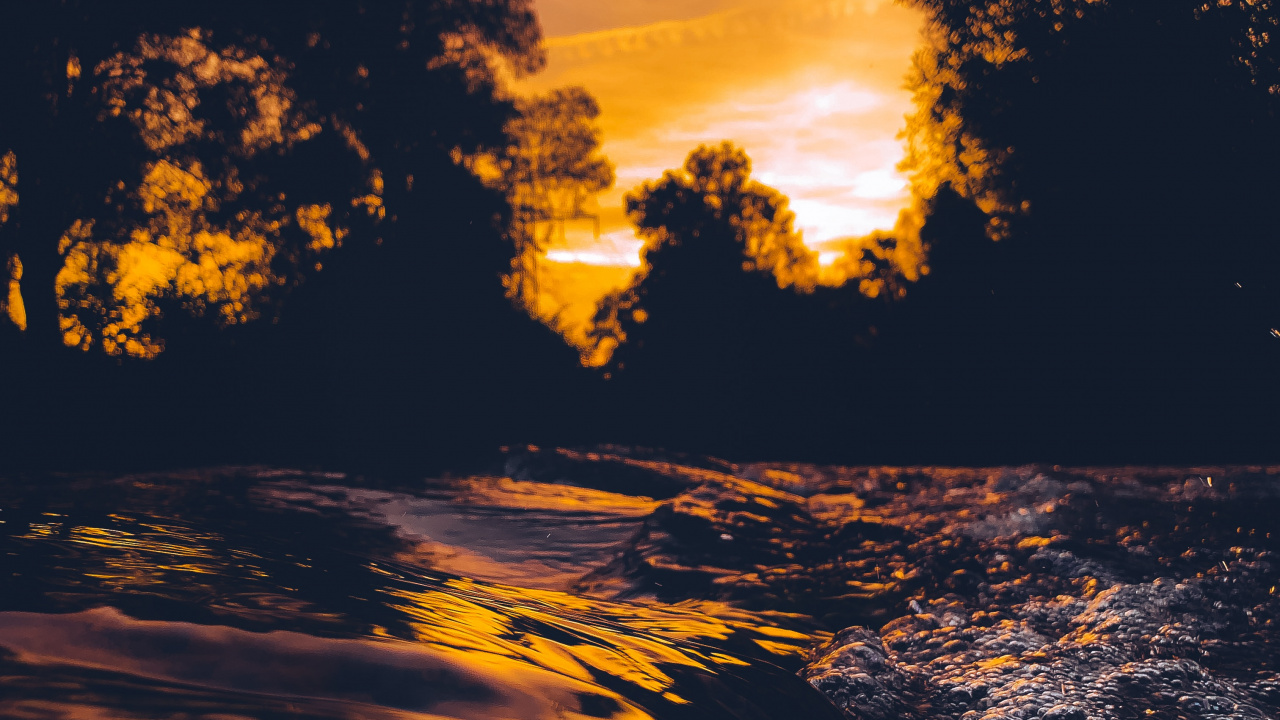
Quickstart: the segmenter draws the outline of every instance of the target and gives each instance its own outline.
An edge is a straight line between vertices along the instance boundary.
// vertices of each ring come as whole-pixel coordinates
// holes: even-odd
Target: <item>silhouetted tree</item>
[[[452,153],[501,147],[508,106],[495,98],[495,75],[485,53],[493,50],[520,71],[541,63],[536,20],[524,0],[492,3],[319,2],[300,7],[262,7],[245,3],[132,3],[120,8],[70,0],[29,3],[3,23],[0,139],[17,203],[4,202],[12,218],[0,236],[4,256],[20,258],[27,331],[33,341],[102,346],[108,351],[150,356],[160,348],[141,323],[158,315],[157,303],[176,298],[196,313],[211,309],[222,322],[244,322],[270,287],[295,283],[321,252],[337,247],[355,216],[394,219],[412,192],[431,193]]]
[[[614,350],[606,371],[627,412],[637,418],[629,431],[642,441],[744,457],[781,447],[814,449],[815,423],[826,413],[848,410],[828,403],[829,393],[845,393],[855,374],[853,349],[869,338],[868,327],[883,310],[859,291],[857,281],[839,288],[822,286],[817,255],[802,243],[785,195],[752,179],[750,161],[743,150],[728,142],[694,149],[682,167],[627,194],[627,210],[645,244],[642,257],[644,267],[632,286],[602,300],[593,326],[594,337]]]
[[[648,183],[626,196],[627,211],[646,244],[641,253],[645,268],[631,287],[603,299],[591,333],[599,343],[622,344],[654,353],[653,343],[679,344],[681,353],[695,354],[694,338],[717,336],[729,326],[757,322],[749,317],[751,308],[740,305],[743,292],[757,292],[759,287],[793,288],[800,292],[812,292],[818,271],[816,254],[806,248],[792,227],[793,219],[785,197],[775,190],[750,179],[750,161],[743,151],[726,142],[718,147],[702,146],[691,152],[682,169],[665,173],[661,180]],[[616,350],[615,366],[625,367],[628,350]]]
[[[537,21],[527,0],[368,3],[336,0],[296,5],[220,2],[114,4],[51,0],[29,3],[0,24],[0,151],[4,172],[0,255],[21,260],[26,332],[0,322],[9,381],[1,436],[62,463],[75,451],[87,458],[173,458],[198,445],[211,459],[277,457],[290,447],[319,462],[335,453],[418,455],[463,439],[492,443],[529,416],[497,411],[501,401],[533,407],[539,375],[556,388],[575,372],[575,354],[552,333],[513,309],[501,289],[513,252],[504,235],[512,213],[501,191],[487,188],[459,159],[504,150],[515,108],[498,90],[499,64],[526,73],[542,63]],[[96,353],[59,352],[67,339],[123,354],[154,355],[160,341],[150,326],[163,315],[166,351],[151,363],[103,364]],[[182,321],[187,311],[203,312],[236,327],[211,333],[217,323]],[[273,323],[242,323],[256,313],[272,316]]]
[[[511,143],[493,158],[492,183],[504,191],[512,213],[509,236],[515,249],[510,272],[505,279],[509,297],[532,311],[535,307],[537,261],[557,232],[562,232],[566,221],[587,218],[584,205],[594,196],[612,186],[614,179],[613,165],[600,153],[601,133],[596,123],[600,110],[594,98],[582,87],[556,89],[547,94],[521,98],[516,101],[517,114],[506,127]]]
[[[993,236],[1000,237],[1025,214],[1030,218],[1019,244],[1065,243],[1052,250],[1062,276],[1082,278],[1099,271],[1128,282],[1166,281],[1219,283],[1274,273],[1275,243],[1258,241],[1260,210],[1280,182],[1268,169],[1280,155],[1275,118],[1280,106],[1275,80],[1278,64],[1269,30],[1280,22],[1271,2],[1100,2],[1085,0],[1045,3],[1017,0],[978,4],[948,0],[917,0],[928,19],[934,44],[919,54],[914,84],[920,111],[907,128],[914,155],[908,162],[920,183],[936,187],[944,182],[990,215]]]
[[[1270,29],[1280,21],[1273,3],[1142,0],[1128,2],[1000,0],[989,3],[921,0],[912,3],[926,12],[931,44],[918,55],[914,87],[919,112],[908,121],[909,168],[918,193],[935,199],[924,231],[932,272],[907,299],[883,340],[891,350],[884,367],[935,380],[923,398],[936,409],[930,415],[976,446],[996,436],[1027,450],[1073,444],[1101,455],[1141,447],[1243,447],[1241,440],[1275,424],[1258,416],[1263,397],[1275,398],[1274,312],[1280,257],[1270,200],[1280,191],[1280,135],[1277,131],[1276,58]],[[992,248],[974,245],[974,223],[997,241]],[[957,206],[957,194],[978,207],[979,218]]]

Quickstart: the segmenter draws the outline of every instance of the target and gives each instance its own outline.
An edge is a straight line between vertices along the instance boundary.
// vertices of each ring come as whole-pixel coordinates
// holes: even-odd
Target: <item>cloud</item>
[[[519,90],[536,91],[571,84],[583,85],[600,100],[606,153],[617,165],[618,185],[600,199],[602,208],[620,208],[625,191],[678,165],[697,143],[734,139],[752,156],[757,175],[798,201],[812,191],[814,200],[836,189],[848,189],[850,202],[865,198],[866,181],[856,180],[870,172],[892,173],[903,152],[897,136],[912,105],[903,84],[923,21],[918,14],[886,0],[792,0],[782,2],[703,0],[692,7],[715,11],[697,18],[679,15],[686,3],[649,0],[630,10],[615,7],[611,13],[622,23],[639,15],[650,21],[640,26],[608,28],[550,39],[548,70],[523,82]],[[542,2],[539,11],[552,13],[551,26],[565,26],[564,17],[580,10],[596,14],[595,25],[609,21],[604,9],[581,10],[589,5],[632,6],[628,3]],[[619,211],[605,233],[627,226]],[[879,202],[870,202],[880,216]],[[846,232],[832,228],[825,235]]]
[[[583,85],[599,100],[605,152],[616,165],[617,185],[599,197],[602,234],[634,238],[622,209],[624,193],[679,166],[696,145],[732,139],[752,157],[755,178],[787,194],[807,243],[818,247],[835,240],[891,229],[910,200],[906,178],[895,169],[905,153],[898,136],[913,105],[904,85],[914,51],[920,43],[923,17],[889,0],[632,0],[626,3],[600,3],[593,0],[537,0],[548,35],[548,69],[517,84],[517,92],[540,92],[566,85]],[[551,258],[598,263],[614,258],[631,267],[637,243],[593,247],[594,236],[568,232],[568,246]]]
[[[648,2],[634,8],[599,8],[592,24],[603,24],[599,29],[549,36],[546,45],[550,51],[574,51],[580,59],[654,50],[692,42],[705,42],[751,36],[763,30],[771,32],[800,28],[812,24],[873,16],[882,8],[891,5],[891,0],[793,0],[781,2],[743,1],[705,1],[701,2]],[[544,2],[539,7],[547,6],[556,9],[550,27],[575,27],[565,16],[572,15],[567,6],[581,6],[582,2]],[[721,11],[695,15],[690,12],[699,9],[713,10],[722,7]],[[627,22],[638,18],[651,18],[647,23]],[[604,25],[610,16],[619,22],[613,25]]]
[[[581,0],[537,0],[536,6],[545,34],[549,37],[562,37],[618,28],[641,26],[663,21],[692,19],[712,14],[741,4],[736,0],[628,0],[624,2],[593,2]]]

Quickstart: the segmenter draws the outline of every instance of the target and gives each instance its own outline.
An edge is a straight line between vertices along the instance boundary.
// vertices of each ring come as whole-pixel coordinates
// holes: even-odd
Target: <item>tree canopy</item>
[[[516,113],[506,128],[512,141],[494,157],[481,159],[493,164],[488,173],[491,182],[503,191],[511,207],[512,217],[509,232],[514,251],[510,273],[505,278],[508,295],[536,315],[537,311],[537,262],[557,233],[563,233],[565,221],[588,218],[584,207],[594,196],[613,185],[615,168],[600,151],[601,133],[596,123],[601,111],[593,97],[582,87],[569,87],[516,100]]]
[[[645,245],[642,251],[643,268],[632,286],[606,297],[601,303],[591,333],[603,352],[623,346],[613,364],[625,367],[629,351],[654,352],[653,343],[678,345],[692,355],[698,338],[708,339],[741,324],[757,322],[745,297],[756,297],[761,288],[788,289],[801,293],[813,292],[818,276],[817,254],[807,248],[793,226],[794,219],[784,195],[750,178],[750,161],[744,151],[728,142],[715,146],[701,146],[690,153],[681,169],[667,171],[660,180],[649,182],[626,196],[626,209]]]
[[[510,104],[496,96],[496,59],[521,72],[541,64],[537,21],[526,0],[494,2],[319,2],[300,7],[260,7],[240,2],[134,3],[108,8],[99,2],[51,1],[30,3],[0,30],[0,58],[7,70],[0,82],[0,148],[5,149],[0,193],[0,250],[18,271],[27,334],[84,348],[100,345],[107,353],[152,356],[164,346],[151,328],[167,306],[210,315],[223,324],[244,322],[305,277],[359,225],[358,239],[373,243],[376,223],[395,220],[410,207],[410,193],[428,194],[450,175],[453,154],[503,147]]]
[[[892,231],[851,242],[843,258],[825,265],[804,245],[782,194],[753,180],[745,152],[731,146],[699,148],[684,165],[630,194],[627,208],[647,246],[636,285],[605,300],[595,321],[595,339],[613,354],[610,384],[584,380],[571,350],[502,295],[527,293],[528,267],[556,220],[583,212],[582,199],[612,179],[595,127],[597,108],[580,90],[517,101],[502,94],[498,77],[539,67],[539,30],[528,0],[322,0],[307,4],[31,1],[0,23],[0,251],[6,271],[0,339],[11,367],[0,437],[44,440],[59,458],[69,445],[152,454],[206,433],[211,447],[272,449],[293,442],[315,459],[349,446],[384,455],[516,440],[618,439],[729,453],[822,454],[919,461],[916,446],[937,448],[949,462],[1047,458],[1076,449],[1271,447],[1276,403],[1280,251],[1272,207],[1280,189],[1280,79],[1273,38],[1280,19],[1271,0],[994,0],[914,0],[929,26],[911,81],[917,108],[903,135],[916,203]],[[485,157],[494,176],[472,173]]]
[[[0,437],[56,463],[70,457],[159,459],[196,449],[224,457],[274,456],[304,447],[312,458],[358,452],[365,457],[428,447],[444,453],[507,432],[525,419],[496,407],[541,392],[531,376],[562,388],[577,354],[503,298],[501,275],[511,270],[510,207],[500,189],[486,187],[459,158],[503,153],[516,109],[498,79],[541,66],[540,31],[529,1],[322,0],[304,5],[201,1],[186,3],[36,0],[0,21],[0,214],[0,253],[9,269],[3,295],[11,321],[0,322],[7,383]]]

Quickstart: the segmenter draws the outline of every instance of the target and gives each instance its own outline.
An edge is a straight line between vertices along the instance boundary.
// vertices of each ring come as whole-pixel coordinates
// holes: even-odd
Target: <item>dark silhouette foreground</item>
[[[714,230],[662,255],[664,279],[646,291],[653,323],[634,323],[613,378],[576,367],[576,353],[505,298],[500,278],[512,268],[508,199],[462,168],[455,153],[502,148],[511,112],[476,57],[455,57],[454,30],[472,26],[521,64],[537,66],[537,28],[527,4],[431,4],[406,32],[396,3],[365,12],[337,0],[298,12],[190,4],[101,15],[92,3],[37,3],[5,24],[0,146],[16,151],[22,200],[0,233],[5,253],[22,256],[28,330],[0,330],[4,381],[3,462],[50,467],[148,466],[251,461],[427,468],[451,465],[504,443],[584,444],[620,441],[747,458],[936,463],[1255,461],[1273,459],[1280,399],[1276,219],[1280,149],[1272,47],[1248,45],[1249,31],[1275,21],[1275,9],[1243,3],[1204,10],[1191,2],[1063,3],[1057,16],[1014,0],[978,8],[942,0],[919,0],[942,41],[917,82],[935,98],[907,131],[958,117],[950,148],[986,148],[986,160],[952,152],[922,229],[931,270],[898,300],[868,299],[851,287],[797,293],[764,274],[744,271],[741,245]],[[153,318],[165,352],[148,362],[62,347],[54,295],[26,290],[54,287],[59,239],[76,218],[102,215],[98,227],[140,222],[137,207],[107,218],[97,191],[118,177],[136,188],[154,156],[124,120],[103,122],[84,92],[91,70],[145,33],[175,33],[198,24],[217,46],[238,46],[294,65],[289,88],[325,125],[314,155],[298,150],[241,157],[242,172],[265,179],[239,199],[264,203],[280,187],[300,203],[330,202],[351,235],[312,259],[309,235],[295,234],[278,286],[252,299],[260,318],[220,325],[175,297]],[[671,213],[651,221],[678,235],[703,220]],[[381,170],[380,205],[338,202],[371,191],[371,167]],[[335,117],[357,129],[371,161],[342,141]],[[68,96],[67,48],[75,46],[82,71]],[[211,167],[212,144],[182,151]]]

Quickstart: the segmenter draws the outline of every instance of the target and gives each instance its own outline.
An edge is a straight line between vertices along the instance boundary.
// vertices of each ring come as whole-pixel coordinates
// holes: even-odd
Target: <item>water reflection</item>
[[[1150,633],[1132,650],[1117,645],[1125,630],[1089,614],[1115,597],[1131,598],[1107,611],[1161,625],[1170,581],[1205,587],[1196,611],[1186,610],[1160,652],[1182,652],[1225,682],[1272,672],[1278,468],[855,468],[733,463],[605,447],[590,451],[514,449],[491,475],[394,483],[339,475],[245,468],[131,477],[25,478],[0,484],[0,711],[3,717],[342,718],[836,718],[832,705],[793,673],[798,670],[851,712],[874,705],[960,717],[983,698],[946,689],[976,679],[1018,694],[1025,681],[1000,671],[1033,660],[1101,688],[1097,652],[1147,653]],[[908,682],[868,694],[867,678],[886,669],[886,652],[907,672],[939,678],[926,702]],[[1060,640],[1059,650],[1037,652],[1011,612]],[[1257,703],[1274,706],[1269,680],[1255,688]],[[1092,629],[1069,632],[1058,606]],[[806,652],[849,625],[818,653]]]
[[[686,717],[774,717],[789,707],[820,717],[833,712],[824,700],[778,663],[794,668],[800,652],[827,634],[773,627],[775,618],[711,601],[621,603],[567,592],[586,569],[603,565],[658,506],[658,500],[569,485],[499,477],[433,482],[410,491],[377,489],[347,478],[249,470],[226,470],[160,476],[84,479],[54,478],[6,485],[0,494],[4,557],[0,674],[14,693],[0,704],[3,715],[22,717],[84,716],[423,717]]]
[[[298,480],[273,483],[259,490],[262,502],[282,505],[343,507],[357,516],[388,525],[414,541],[401,553],[401,559],[451,573],[542,589],[568,589],[586,567],[593,567],[610,558],[614,548],[635,532],[635,520],[653,512],[659,503],[649,498],[548,483],[514,481],[509,478],[466,478],[450,485],[448,491],[426,496],[374,489],[327,485],[314,486]]]
[[[608,708],[612,717],[645,717],[643,713],[618,698],[592,692],[591,686],[571,687],[560,678],[548,679],[529,666],[515,664],[501,668],[504,684],[483,679],[495,668],[470,661],[475,655],[450,656],[415,644],[325,638],[285,631],[263,634],[222,626],[136,620],[108,608],[67,615],[4,613],[0,618],[0,631],[11,654],[8,663],[42,675],[54,675],[63,684],[117,684],[117,692],[94,693],[91,702],[101,707],[105,696],[127,709],[140,709],[167,696],[198,694],[203,705],[242,704],[256,713],[260,708],[317,717],[405,717],[401,710],[464,717],[546,716],[567,708],[566,718],[599,716],[583,709]],[[8,702],[7,715],[80,711],[78,702],[36,696]]]

